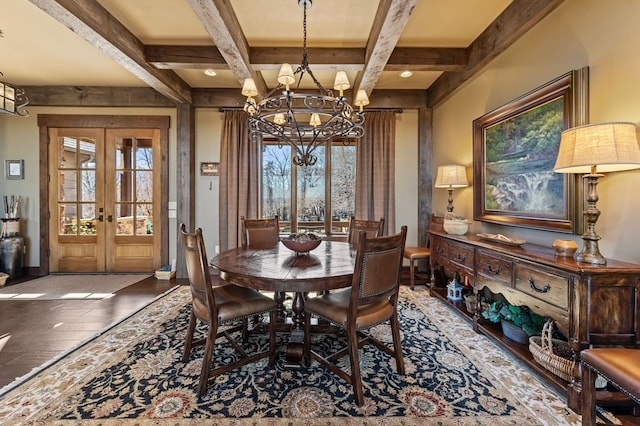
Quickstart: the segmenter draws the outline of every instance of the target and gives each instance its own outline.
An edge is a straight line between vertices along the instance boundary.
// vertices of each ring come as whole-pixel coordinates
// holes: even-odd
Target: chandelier
[[[358,90],[354,104],[360,108],[355,111],[342,93],[351,87],[345,71],[338,71],[335,78],[334,89],[339,91],[339,96],[334,97],[333,92],[320,84],[309,67],[307,51],[307,10],[312,6],[312,0],[298,0],[298,4],[303,10],[303,54],[300,66],[294,71],[291,65],[286,63],[282,65],[278,77],[278,85],[259,103],[253,98],[259,94],[253,78],[245,78],[241,94],[248,97],[243,108],[249,115],[249,134],[251,141],[260,142],[263,136],[274,137],[281,143],[287,143],[297,151],[293,158],[294,164],[300,166],[314,165],[317,161],[314,151],[319,146],[336,138],[345,138],[344,143],[349,144],[349,138],[361,138],[364,134],[364,116],[363,107],[370,104],[365,90]],[[319,92],[315,94],[298,93],[291,90],[297,79],[296,92],[305,73],[310,76]]]
[[[23,89],[14,87],[13,85],[0,81],[0,113],[18,115],[26,118],[29,114],[28,110],[23,109],[28,103],[28,99]],[[0,78],[4,75],[0,72]]]

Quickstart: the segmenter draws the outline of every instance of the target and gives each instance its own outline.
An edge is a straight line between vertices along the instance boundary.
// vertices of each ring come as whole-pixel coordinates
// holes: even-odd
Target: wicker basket
[[[554,324],[554,320],[547,320],[543,327],[542,336],[533,336],[529,338],[529,348],[536,362],[552,373],[566,381],[571,381],[572,373],[575,363],[573,352],[566,341],[556,339],[552,339],[552,332]]]

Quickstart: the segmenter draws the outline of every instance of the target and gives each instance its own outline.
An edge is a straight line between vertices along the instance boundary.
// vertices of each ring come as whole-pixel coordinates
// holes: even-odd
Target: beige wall
[[[636,24],[640,11],[640,2],[635,0],[568,0],[563,4],[434,111],[434,166],[450,162],[471,166],[473,159],[472,146],[472,121],[490,111],[547,82],[571,70],[590,66],[590,122],[630,121],[640,125],[640,56],[637,51],[640,40],[640,26]],[[598,206],[602,213],[595,228],[602,238],[599,244],[601,252],[606,257],[640,263],[640,252],[636,243],[640,240],[640,225],[638,218],[640,199],[637,193],[640,182],[640,170],[608,174],[599,181],[598,188]],[[579,236],[520,228],[476,223],[469,228],[471,232],[498,232],[550,246],[555,238],[571,238],[582,244]],[[455,213],[473,218],[472,188],[454,191]],[[435,189],[434,194],[434,208],[440,213],[444,211],[447,203],[447,191]]]

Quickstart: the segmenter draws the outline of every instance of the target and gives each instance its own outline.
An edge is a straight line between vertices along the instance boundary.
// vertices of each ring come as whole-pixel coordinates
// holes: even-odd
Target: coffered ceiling
[[[281,62],[301,63],[303,41],[303,11],[296,0],[5,0],[0,2],[0,55],[3,59],[0,68],[4,80],[30,89],[59,87],[74,88],[116,88],[151,88],[172,102],[191,103],[195,92],[239,94],[243,78],[254,77],[263,95],[277,85],[277,73]],[[366,89],[374,103],[377,91],[427,91],[430,105],[439,102],[559,5],[564,0],[315,0],[307,13],[307,42],[310,67],[324,86],[331,88],[336,69],[346,70],[354,89]],[[414,72],[410,78],[399,77],[404,69]],[[43,102],[44,95],[37,91],[34,103]],[[214,69],[214,77],[203,74],[205,69]],[[300,86],[309,87],[308,80]]]

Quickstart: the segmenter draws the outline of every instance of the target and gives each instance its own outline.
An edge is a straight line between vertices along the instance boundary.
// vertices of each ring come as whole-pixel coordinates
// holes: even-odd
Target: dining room
[[[241,246],[241,215],[251,219],[281,217],[281,238],[294,233],[319,233],[324,241],[311,254],[347,237],[350,216],[384,221],[383,235],[394,235],[407,225],[406,246],[424,249],[430,240],[430,217],[450,214],[466,228],[464,236],[436,235],[445,246],[508,266],[514,280],[486,280],[487,272],[454,256],[438,258],[450,275],[437,278],[440,299],[428,298],[432,279],[427,258],[417,260],[418,280],[410,292],[409,258],[403,259],[400,312],[401,330],[411,330],[405,374],[413,388],[396,375],[390,358],[372,351],[367,375],[384,367],[383,379],[363,380],[369,392],[384,388],[388,393],[366,394],[364,412],[357,408],[347,382],[315,365],[312,375],[322,382],[308,387],[317,400],[341,406],[326,416],[372,415],[380,420],[408,409],[390,394],[401,394],[417,404],[427,400],[438,415],[449,415],[447,401],[416,396],[417,371],[437,378],[439,385],[457,380],[483,389],[455,413],[471,413],[490,394],[507,389],[498,405],[522,422],[545,422],[530,418],[544,403],[520,411],[522,399],[541,392],[552,401],[550,419],[566,410],[566,394],[550,384],[519,391],[512,377],[528,383],[537,380],[525,371],[534,363],[518,354],[510,359],[510,344],[481,345],[472,324],[455,320],[460,308],[448,311],[446,282],[462,271],[453,292],[469,292],[468,279],[486,282],[487,289],[508,282],[508,296],[521,301],[524,293],[568,330],[580,330],[589,312],[575,308],[581,289],[538,303],[546,285],[517,279],[522,259],[539,275],[577,284],[588,270],[618,268],[616,306],[599,304],[623,325],[617,330],[591,329],[577,337],[580,348],[599,342],[638,346],[637,316],[628,305],[638,284],[630,277],[640,260],[635,243],[640,234],[635,217],[640,201],[633,195],[638,170],[607,172],[583,184],[581,173],[553,171],[557,152],[550,154],[545,144],[547,130],[554,132],[589,123],[638,123],[635,41],[639,36],[632,20],[638,5],[627,1],[564,0],[467,2],[379,1],[353,1],[345,10],[339,1],[317,1],[307,10],[294,3],[265,6],[242,0],[156,4],[146,0],[134,4],[115,0],[69,1],[22,0],[0,5],[4,15],[17,18],[1,26],[0,53],[15,60],[3,65],[1,80],[10,87],[24,88],[30,115],[0,114],[0,153],[7,169],[0,183],[0,193],[21,197],[18,236],[23,239],[21,270],[28,279],[50,274],[67,251],[75,256],[71,269],[90,268],[82,259],[99,248],[92,261],[108,273],[111,252],[123,255],[123,274],[143,264],[135,262],[141,251],[148,254],[145,273],[176,263],[177,283],[186,284],[188,275],[179,224],[192,231],[201,226],[209,261]],[[292,99],[317,87],[303,67],[305,81],[299,87],[278,73],[283,62],[306,63],[336,103],[350,120],[349,134],[306,152],[270,134],[259,147],[252,142],[250,129],[264,131],[262,99]],[[183,284],[141,315],[164,324],[169,311],[177,321],[139,338],[154,349],[127,360],[114,360],[119,380],[144,386],[147,405],[159,391],[125,372],[139,359],[158,359],[159,353],[179,361],[181,346],[164,347],[152,337],[163,334],[182,344],[188,325],[188,295]],[[237,388],[248,397],[234,405],[234,414],[271,412],[264,417],[285,417],[281,402],[303,397],[285,392],[297,377],[294,369],[271,370],[261,361],[233,380],[275,384],[254,392],[250,386]],[[561,117],[533,136],[487,149],[490,131],[519,123],[516,116],[532,116],[547,108]],[[132,122],[152,131],[157,139],[128,134],[113,147],[91,140],[99,150],[87,149],[85,132],[110,127],[136,129]],[[584,269],[556,258],[553,246],[556,239],[589,247],[589,256],[601,250],[601,257]],[[192,403],[200,370],[195,359],[184,364],[190,375],[163,373],[163,379]],[[91,389],[105,389],[100,378],[78,393],[88,401],[81,418],[122,402],[113,398],[101,406]],[[447,165],[462,166],[465,183],[440,184],[438,170]],[[60,131],[74,129],[76,164],[54,160],[57,148],[69,154],[69,142]],[[455,351],[419,357],[420,348],[431,345],[422,336],[437,335],[440,348],[455,344]],[[506,238],[507,248],[486,251],[477,234]],[[583,226],[589,184],[600,212]],[[97,200],[69,190],[104,181]],[[544,187],[521,175],[546,163]],[[453,369],[442,375],[432,366],[449,363],[471,369],[460,378]],[[304,312],[303,302],[294,292],[284,296],[283,305]],[[209,407],[190,410],[194,417],[229,415],[230,401],[222,415]],[[522,252],[521,242],[542,248],[544,261]],[[560,106],[542,95],[564,83]],[[544,199],[541,207],[515,207],[507,202]],[[505,366],[503,372],[472,370],[480,364]],[[312,113],[298,127],[313,134]],[[146,411],[128,399],[132,418]],[[572,386],[570,409],[575,408],[580,386]],[[136,151],[151,153],[146,162],[127,154]],[[499,187],[492,178],[517,176]],[[334,344],[314,336],[319,349]],[[287,348],[287,336],[279,334],[279,348]],[[602,288],[598,300],[615,300]],[[349,83],[333,78],[344,69]],[[389,404],[374,413],[375,400]],[[349,23],[340,31],[336,14]],[[233,144],[239,134],[245,136],[242,146]],[[413,65],[413,76],[398,75]],[[585,228],[600,233],[583,238]],[[279,125],[274,113],[264,120]],[[8,285],[19,285],[20,278],[9,278]],[[249,76],[257,87],[243,85]],[[218,76],[203,74],[211,66]],[[439,392],[469,392],[464,388]]]

